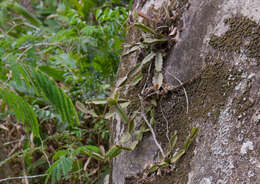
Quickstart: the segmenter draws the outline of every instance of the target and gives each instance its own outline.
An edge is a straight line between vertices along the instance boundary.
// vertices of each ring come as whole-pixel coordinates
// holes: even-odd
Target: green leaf
[[[29,78],[38,94],[41,95],[46,98],[55,109],[61,116],[62,119],[64,123],[68,123],[70,126],[74,126],[76,122],[76,124],[80,124],[77,112],[70,98],[65,94],[61,88],[57,86],[57,84],[44,74],[43,73],[32,68],[24,68],[24,70],[29,70],[28,77]]]
[[[137,139],[136,141],[135,141],[130,145],[130,149],[133,150],[134,150],[139,142]]]
[[[139,75],[134,78],[133,83],[134,86],[138,84],[141,80],[142,80],[143,76],[141,72]]]
[[[191,143],[193,139],[197,133],[198,132],[198,128],[194,127],[193,127],[190,133],[190,135],[185,142],[184,147],[185,145],[185,150],[187,151],[190,146]]]
[[[117,80],[116,87],[120,87],[125,84],[126,80],[127,80],[127,76],[125,76]]]
[[[163,58],[161,53],[157,53],[155,59],[155,68],[156,72],[161,72],[162,70],[163,62]]]
[[[87,101],[84,103],[89,104],[90,104],[101,105],[99,104],[103,105],[108,104],[108,100],[106,99],[97,99],[95,100]]]
[[[125,132],[120,139],[119,143],[122,144],[126,144],[131,138],[131,134],[129,132]]]
[[[78,148],[76,148],[78,149],[74,151],[74,154],[77,154],[78,152],[82,152],[87,154],[88,156],[93,158],[97,160],[104,161],[104,157],[102,156],[102,152],[100,148],[96,146],[92,145],[88,145],[86,146],[82,146]]]
[[[166,153],[167,156],[170,155],[170,154],[172,151],[177,142],[177,138],[178,140],[177,136],[176,132],[177,134],[176,130],[174,134],[171,138],[167,149],[167,155]]]
[[[143,66],[142,64],[138,64],[128,73],[128,77],[130,78],[134,76],[142,70]]]
[[[124,109],[128,107],[128,106],[132,103],[128,101],[126,102],[120,103],[121,108]]]
[[[39,70],[46,74],[54,79],[58,81],[63,81],[65,80],[63,75],[66,73],[63,71],[61,71],[55,68],[51,67],[47,65],[41,65],[43,66],[39,66]]]
[[[157,39],[149,38],[145,38],[143,42],[144,43],[148,44],[152,44],[163,43],[168,41],[168,39]]]
[[[56,152],[52,158],[55,160],[56,160],[61,157],[66,155],[68,152],[68,150],[60,150]]]
[[[25,18],[32,24],[35,26],[39,26],[41,25],[41,21],[33,15],[30,13],[24,8],[19,4],[15,2],[16,3],[10,3],[9,6],[8,4],[9,8],[13,8],[16,12],[20,14]]]
[[[171,137],[170,142],[170,146],[172,150],[175,145],[176,145],[177,141],[178,137],[177,139],[177,134],[176,133]]]
[[[113,145],[105,155],[106,160],[107,159],[111,159],[115,157],[121,153],[122,149],[123,148],[121,148],[116,145],[114,145],[114,147]]]
[[[50,177],[51,175],[51,183],[54,184],[55,184],[56,181],[60,181],[62,175],[62,173],[64,177],[65,176],[70,172],[72,168],[73,160],[69,157],[61,157],[61,158],[53,163],[46,172],[46,174],[48,174],[45,180],[45,184],[47,184]]]
[[[136,45],[132,47],[124,53],[123,52],[122,56],[126,56],[140,49],[141,48],[143,47],[139,45]]]
[[[133,131],[135,126],[135,124],[134,119],[131,119],[128,125],[128,131],[129,133]]]
[[[190,134],[190,137],[192,140],[197,133],[198,131],[198,128],[197,127],[193,127]]]
[[[149,169],[149,173],[152,173],[158,170],[159,168],[159,166],[158,165],[154,165]]]
[[[27,129],[30,128],[31,128],[32,132],[33,132],[34,136],[38,137],[39,135],[39,124],[35,113],[30,105],[21,97],[15,93],[10,90],[3,88],[5,89],[0,89],[0,97],[8,104],[10,109],[14,110],[17,120],[21,121],[25,125]]]
[[[156,100],[152,99],[151,102],[151,104],[155,106],[156,108],[157,104]]]
[[[175,162],[179,159],[185,154],[185,150],[183,149],[179,150],[171,159],[171,164],[175,163]]]
[[[117,112],[122,119],[124,123],[129,124],[130,122],[130,121],[127,115],[124,111],[120,106],[119,104],[115,104],[115,108]]]
[[[21,72],[21,68],[20,65],[14,64],[11,66],[12,74],[13,78],[19,88],[20,87],[22,86]]]
[[[141,23],[135,23],[134,26],[135,26],[144,31],[144,32],[151,33],[155,35],[157,34],[152,30],[152,29],[145,25]]]
[[[143,66],[150,62],[156,55],[156,53],[152,52],[146,56],[142,61],[141,65]]]
[[[170,166],[169,165],[169,163],[164,161],[163,161],[159,163],[159,166],[163,168]]]
[[[154,119],[155,115],[155,112],[153,108],[152,108],[150,112],[150,117],[151,115],[150,122],[151,126],[154,126],[155,122],[155,117]]]
[[[137,139],[136,141],[132,142],[132,144],[130,146],[116,145],[118,148],[130,151],[133,151],[139,142]]]
[[[85,105],[82,103],[78,101],[76,101],[76,108],[82,112],[86,114],[88,113],[90,114],[93,115],[90,113],[89,112]],[[98,117],[96,116],[98,115],[94,114],[95,117]]]
[[[94,152],[99,154],[103,154],[102,153],[99,147],[92,145],[86,145],[88,146],[83,146],[79,148],[81,151],[84,151],[88,153],[89,155],[93,153]]]
[[[185,151],[188,151],[188,149],[191,143],[191,139],[189,138],[185,141],[184,148],[185,146]]]
[[[95,153],[93,153],[89,156],[95,159],[100,161],[104,161],[105,159],[102,155],[94,152]]]
[[[106,120],[110,120],[114,115],[116,113],[112,112],[110,113],[106,113],[104,117]]]

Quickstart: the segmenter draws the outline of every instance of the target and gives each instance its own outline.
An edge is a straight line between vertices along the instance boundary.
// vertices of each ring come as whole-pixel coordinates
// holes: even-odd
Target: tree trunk
[[[166,25],[172,29],[177,27],[177,34],[169,43],[171,47],[162,44],[158,46],[142,49],[122,57],[118,75],[118,80],[127,75],[148,53],[149,48],[156,52],[167,51],[163,66],[163,83],[169,86],[178,86],[171,90],[161,89],[161,91],[154,89],[158,94],[147,99],[153,98],[157,100],[154,129],[158,141],[165,151],[168,143],[168,138],[177,130],[178,139],[176,147],[181,149],[192,127],[198,127],[199,131],[189,150],[176,163],[169,167],[160,169],[154,173],[147,174],[146,170],[148,166],[161,160],[160,152],[151,133],[146,133],[141,141],[133,151],[124,151],[113,160],[113,170],[111,176],[111,183],[116,184],[130,183],[191,184],[209,184],[213,183],[224,184],[237,183],[260,184],[260,106],[259,102],[260,92],[260,0],[186,0],[177,0],[173,1],[167,0],[149,0],[145,1],[135,0],[133,5],[133,9],[138,10],[139,18],[133,12],[129,19],[130,24],[139,21],[155,29]],[[127,81],[119,90],[120,97],[130,99],[138,99],[138,95],[142,95],[143,89],[152,86],[152,78],[154,74],[154,63],[149,67],[144,68],[142,81],[136,86],[131,85],[134,77]],[[120,137],[127,131],[127,127],[122,121],[119,115],[116,115],[111,125],[111,144],[119,144]],[[127,42],[132,44],[141,41],[142,30],[132,26],[128,31]],[[140,112],[135,119],[136,125],[141,122],[140,111],[140,103],[136,102],[128,107],[126,111],[129,116],[134,110]],[[177,78],[184,84],[179,86]],[[125,54],[129,49],[125,47]]]

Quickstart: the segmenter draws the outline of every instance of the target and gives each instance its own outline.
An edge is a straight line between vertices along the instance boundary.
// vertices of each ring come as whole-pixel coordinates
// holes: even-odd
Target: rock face
[[[167,138],[166,133],[168,129],[170,136],[176,129],[178,133],[178,140],[177,147],[181,148],[191,128],[195,126],[200,128],[192,147],[172,168],[170,172],[155,176],[145,176],[141,174],[147,165],[159,160],[157,148],[151,135],[147,134],[134,151],[124,151],[114,159],[111,177],[113,184],[136,183],[142,179],[142,183],[153,183],[168,184],[173,183],[186,184],[227,184],[231,183],[260,184],[260,55],[260,0],[204,0],[174,1],[167,0],[163,1],[148,0],[144,2],[136,0],[133,6],[151,17],[162,19],[162,10],[172,9],[174,13],[178,13],[176,44],[168,52],[163,67],[164,83],[171,85],[177,84],[175,77],[185,83],[184,87],[187,92],[189,108],[188,114],[185,109],[187,101],[182,89],[162,95],[158,102],[162,108],[156,109],[156,121],[154,127],[157,137],[164,149],[167,144]],[[136,52],[122,59],[118,74],[118,78],[122,77],[139,62],[140,53]],[[112,134],[112,144],[118,143],[119,138],[126,129],[121,121],[120,117],[116,117],[111,126]],[[128,42],[137,41],[140,36],[140,32],[130,29],[127,38]],[[134,96],[141,91],[135,90],[128,90],[125,86],[124,92]],[[149,24],[149,20],[144,20],[139,17],[139,21]],[[161,113],[163,108],[165,116]],[[165,118],[169,121],[167,126]]]

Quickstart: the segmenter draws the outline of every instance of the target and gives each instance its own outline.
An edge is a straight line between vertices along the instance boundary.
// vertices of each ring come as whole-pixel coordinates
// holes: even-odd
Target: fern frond
[[[21,97],[15,93],[8,89],[4,88],[5,89],[0,89],[0,95],[5,102],[9,105],[10,109],[12,109],[15,113],[17,120],[21,121],[25,125],[28,130],[29,126],[31,128],[34,135],[34,136],[38,137],[39,135],[39,126],[37,118],[35,113],[30,105]]]
[[[7,6],[9,7],[7,8],[11,8],[14,9],[17,13],[21,15],[28,21],[33,25],[36,26],[40,26],[42,24],[40,20],[32,14],[25,9],[24,7],[17,3],[16,2],[12,3],[10,2]]]
[[[71,100],[64,92],[61,88],[57,86],[57,84],[43,73],[34,69],[30,68],[24,68],[24,73],[26,73],[28,77],[36,91],[38,95],[41,95],[45,97],[54,108],[59,115],[60,115],[63,122],[67,122],[70,126],[74,126],[76,122],[78,124],[79,124],[79,120],[77,112]]]
[[[55,182],[60,180],[62,175],[65,176],[71,171],[73,162],[73,159],[69,157],[65,157],[63,156],[58,160],[53,163],[46,172],[46,174],[48,174],[45,180],[45,184],[46,182],[47,184],[50,177],[51,175],[51,184],[55,184]]]

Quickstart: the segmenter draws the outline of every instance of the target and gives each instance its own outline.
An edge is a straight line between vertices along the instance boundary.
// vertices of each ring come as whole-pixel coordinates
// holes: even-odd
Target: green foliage
[[[44,97],[47,98],[50,103],[61,116],[62,121],[67,123],[71,125],[72,126],[79,123],[78,115],[74,106],[71,100],[56,84],[56,83],[51,80],[45,75],[39,71],[33,70],[35,69],[30,69],[30,73],[28,77],[32,83],[38,93],[39,94],[43,93]]]
[[[0,101],[0,120],[6,120],[6,114],[14,114],[17,120],[22,122],[27,129],[32,131],[34,138],[30,141],[25,142],[21,154],[23,155],[30,172],[40,167],[47,172],[46,183],[50,179],[52,183],[62,180],[76,181],[80,178],[87,182],[91,181],[93,177],[101,183],[105,173],[108,173],[108,167],[107,160],[112,159],[111,154],[108,158],[105,149],[109,154],[108,144],[109,136],[108,120],[110,116],[107,109],[106,104],[81,106],[85,101],[98,97],[106,98],[114,81],[122,49],[121,45],[124,41],[128,1],[109,0],[105,1],[86,0],[82,1],[68,0],[63,1],[55,0],[38,1],[32,0],[33,12],[28,11],[15,0],[5,0],[0,3],[0,98],[4,101]],[[98,160],[104,163],[97,173],[86,175],[83,169],[85,160],[79,158],[94,158],[90,166],[96,168],[97,164],[94,160]],[[32,153],[23,151],[36,145],[42,156],[39,158]],[[49,150],[48,147],[55,147],[55,152]],[[34,165],[32,158],[37,160]],[[15,153],[9,158],[14,158]]]
[[[66,176],[71,169],[72,168],[73,160],[69,157],[62,156],[56,161],[52,164],[52,166],[45,172],[49,175],[46,178],[45,183],[48,183],[49,178],[51,175],[51,184],[55,184],[57,182],[55,181],[60,181],[62,176]]]
[[[34,135],[34,136],[38,137],[39,135],[39,126],[38,121],[34,112],[32,108],[23,98],[11,91],[6,88],[2,89],[0,89],[0,96],[10,107],[15,113],[17,120],[18,120],[25,124],[27,128],[31,128]]]
[[[19,4],[15,2],[11,2],[7,3],[7,4],[6,8],[16,11],[17,13],[21,15],[28,21],[33,25],[36,26],[40,26],[41,24],[40,20],[32,14],[27,11],[24,7]]]

